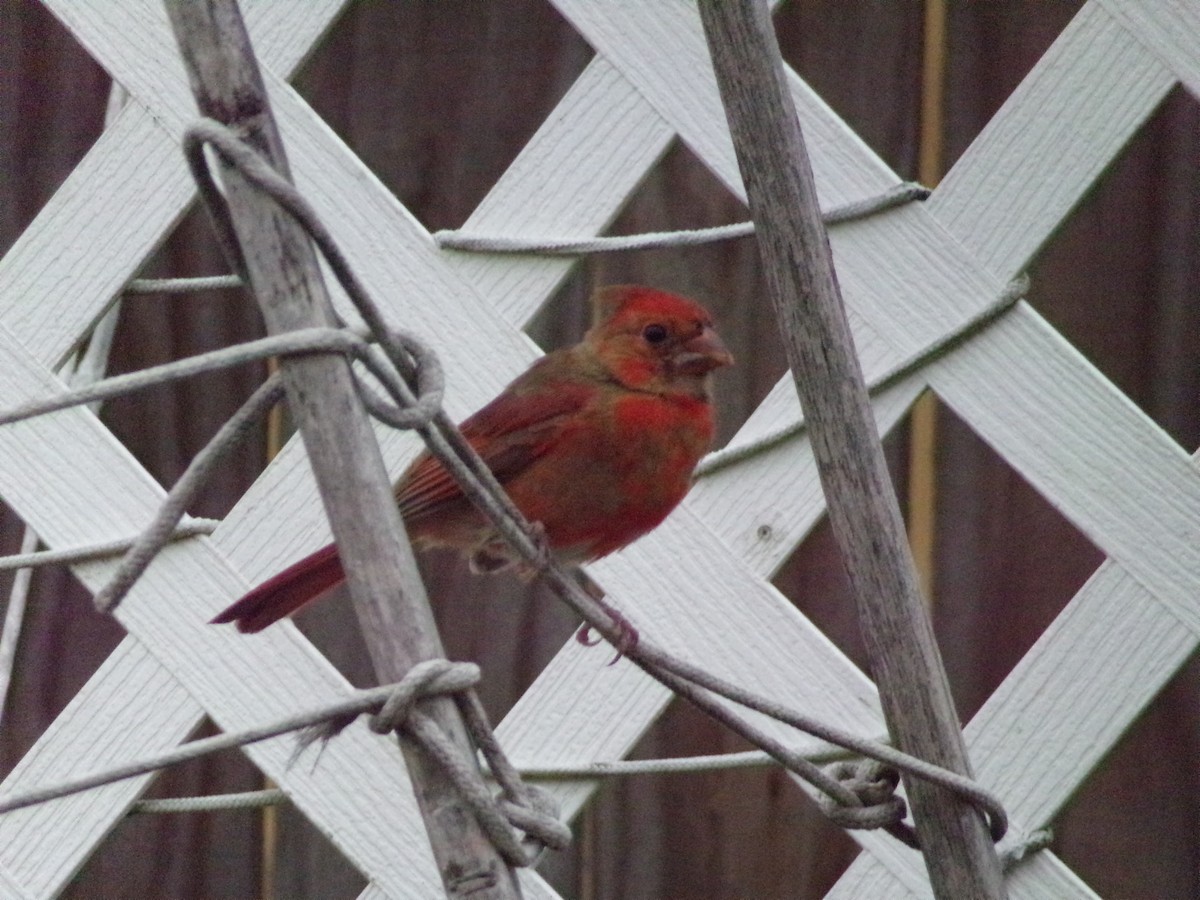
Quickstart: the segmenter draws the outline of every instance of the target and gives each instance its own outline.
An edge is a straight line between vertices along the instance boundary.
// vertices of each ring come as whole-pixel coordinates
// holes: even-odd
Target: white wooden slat
[[[540,354],[534,343],[522,333],[514,331],[472,287],[449,268],[426,230],[308,107],[290,86],[268,75],[270,97],[288,151],[296,184],[340,243],[341,249],[362,283],[392,320],[430,342],[445,362],[447,382],[446,407],[455,418],[463,416],[497,393]]]
[[[287,80],[298,72],[334,26],[342,14],[353,5],[352,0],[306,0],[302,3],[273,0],[238,0],[257,57],[261,65]],[[90,0],[102,8],[104,0]]]
[[[1148,51],[1127,35],[1098,3],[1086,4],[946,176],[926,205],[943,226],[958,238],[979,263],[1006,278],[1021,271],[1175,84],[1175,76]]]
[[[561,896],[534,870],[524,868],[517,871],[518,879],[521,888],[523,900],[561,900]],[[387,900],[387,896],[375,884],[369,884],[358,896],[357,900]]]
[[[725,677],[752,686],[763,694],[801,707],[859,733],[877,734],[880,720],[873,691],[865,678],[774,589],[746,569],[711,532],[696,523],[684,508],[646,539],[592,568],[616,604],[647,637]],[[629,712],[642,704],[660,705],[666,692],[634,682],[624,691],[613,691],[613,684],[633,676],[627,663],[606,667],[607,653],[571,648],[561,652],[501,725],[501,733],[516,758],[542,760],[584,734],[583,744],[635,739],[647,725]],[[622,697],[626,710],[597,717],[592,708],[598,697]],[[556,712],[552,721],[523,714],[530,705]],[[762,728],[777,734],[787,734],[780,726],[762,723]],[[588,690],[580,691],[581,674],[592,679]]]
[[[194,103],[183,107],[173,116],[150,112],[137,99],[126,105],[0,263],[0,317],[39,360],[55,368],[177,223],[194,193],[177,141],[163,133],[163,123],[194,112]],[[326,0],[298,5],[256,0],[247,4],[258,51],[267,63],[291,74],[305,57],[304,41],[313,42],[327,27],[346,0]],[[174,40],[141,27],[147,14],[163,22],[162,4],[142,0],[142,4],[48,0],[46,4],[86,48],[94,43],[89,37],[109,13],[127,17],[114,25],[141,39],[137,46],[174,59]],[[136,81],[136,69],[120,54],[100,60],[110,70]]]
[[[517,873],[522,893],[523,900],[561,900],[560,895],[550,887],[548,883],[535,871],[528,869],[519,869]],[[387,900],[387,896],[376,885],[370,884],[359,894],[357,900]]]
[[[185,739],[199,722],[204,712],[175,678],[155,663],[143,647],[132,639],[126,639],[71,701],[0,786],[0,797],[148,756]],[[0,863],[31,897],[57,896],[119,819],[119,814],[142,793],[152,776],[143,776],[58,801],[0,815]],[[153,697],[153,704],[130,703],[130,696]],[[131,747],[126,734],[144,739],[144,746]],[[147,679],[146,672],[157,673],[157,679]]]
[[[176,138],[196,112],[164,6],[151,0],[126,0],[118,5],[102,0],[43,0],[44,4],[103,67],[134,96],[155,113],[155,118]],[[343,8],[348,0],[312,0],[302,4],[280,3],[269,0],[248,0],[241,4],[260,64],[284,77],[292,75]],[[113,42],[110,35],[121,34],[123,41]]]
[[[554,0],[554,4],[591,45],[640,89],[648,101],[735,195],[742,196],[742,186],[695,4],[672,0],[649,4],[628,3],[621,0]],[[892,184],[894,177],[859,139],[852,136],[814,93],[802,87],[802,96],[797,98],[805,125],[814,129],[810,150],[822,205],[836,205],[874,195]]]
[[[69,354],[98,317],[174,226],[194,192],[178,147],[164,138],[160,127],[145,109],[133,102],[125,106],[0,262],[0,318],[43,364],[55,367]]]
[[[969,724],[967,731],[980,773],[1030,824],[1048,824],[1129,726],[1129,715],[1144,708],[1196,649],[1197,636],[1114,562],[1104,563],[1033,646]]]
[[[1008,900],[1099,900],[1098,896],[1066,866],[1049,852],[1041,852],[1025,860],[1012,872],[1006,874],[1005,884]],[[912,898],[923,900],[934,897],[927,882],[914,886],[910,883],[900,884],[893,875],[900,867],[889,870],[869,859],[868,854],[861,854],[826,896],[826,900],[862,900]],[[923,865],[919,857],[910,851],[907,870],[914,874],[923,873]]]
[[[34,900],[35,895],[29,893],[19,884],[15,878],[2,867],[0,867],[0,891],[2,891],[4,896],[13,900]]]
[[[1145,50],[1156,55],[1189,90],[1195,96],[1200,97],[1200,59],[1196,54],[1195,36],[1200,33],[1200,7],[1187,0],[1100,0],[1099,4],[1135,38]]]
[[[1098,895],[1068,867],[1050,853],[1043,851],[1024,861],[1012,872],[1007,874],[1006,879],[1009,900],[1070,900],[1075,897],[1081,900],[1098,900]]]
[[[205,538],[168,547],[120,606],[116,617],[159,661],[167,666],[221,727],[231,729],[257,724],[343,694],[347,683],[290,625],[250,639],[203,623],[247,587]],[[248,756],[276,780],[355,865],[397,896],[422,896],[440,882],[423,836],[398,749],[388,740],[356,727],[327,747],[315,767],[289,765],[293,741],[285,737],[247,749]],[[163,493],[90,413],[76,409],[0,430],[0,494],[52,546],[78,545],[134,531],[149,519]],[[0,327],[0,393],[14,401],[43,394],[56,384]],[[116,564],[109,562],[76,566],[76,574],[94,591]],[[134,708],[153,699],[141,678],[125,698]],[[127,748],[146,746],[128,733],[102,738]],[[86,758],[90,746],[78,744],[58,751]]]
[[[603,232],[674,138],[674,133],[617,70],[601,57],[595,57],[463,226],[464,230],[512,236],[591,236]],[[576,263],[563,258],[464,253],[447,253],[445,263],[471,283],[512,326],[523,327]]]
[[[796,437],[759,453],[755,458],[700,478],[688,498],[692,508],[742,560],[763,577],[771,577],[788,558],[825,513],[825,504],[809,439]],[[762,404],[756,414],[756,421],[743,427],[730,445],[737,446],[761,433],[771,433],[801,418],[790,373],[781,380],[772,394],[785,396],[791,403]],[[923,378],[915,375],[875,397],[873,405],[881,434],[888,434],[897,425],[925,386]],[[759,415],[767,407],[777,414],[773,421]]]
[[[1200,633],[1200,518],[1200,478],[1186,453],[1030,308],[1023,303],[977,338],[928,370],[930,382],[942,399],[1058,509],[1162,602],[1168,604],[1191,631]]]
[[[978,314],[1000,294],[1004,285],[980,269],[918,204],[831,230],[830,240],[847,307],[863,316],[854,320],[856,346],[874,343],[892,347],[898,364]],[[615,0],[556,0],[556,6],[572,21],[588,41],[626,76],[734,195],[745,198],[728,137],[728,131],[695,6],[682,0],[652,4],[631,4]],[[899,181],[883,162],[789,69],[789,84],[803,125],[823,207],[874,196]],[[863,331],[876,333],[864,339]]]
[[[1079,592],[984,705],[965,730],[977,778],[1002,798],[1010,812],[1033,828],[1048,825],[1129,725],[1129,715],[1143,708],[1196,649],[1197,639],[1168,609],[1112,562],[1106,562]],[[1040,864],[1049,854],[1040,854],[1018,870],[1009,885],[1011,897],[1052,897],[1083,896],[1060,881],[1071,876],[1057,866],[1044,873]],[[861,889],[862,878],[884,878],[879,867],[857,861],[831,897],[872,896]]]

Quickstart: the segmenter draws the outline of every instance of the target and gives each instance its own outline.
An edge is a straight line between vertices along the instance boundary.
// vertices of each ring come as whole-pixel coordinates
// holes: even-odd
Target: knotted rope
[[[366,324],[366,330],[310,329],[265,339],[32,403],[0,418],[1,423],[109,396],[168,378],[273,355],[335,351],[362,363],[383,393],[358,381],[359,393],[371,414],[399,428],[415,428],[473,501],[558,594],[591,626],[616,645],[626,641],[625,626],[549,554],[540,531],[521,517],[490,471],[441,409],[442,371],[435,354],[419,340],[388,325],[306,200],[253,150],[220,123],[204,120],[185,133],[184,150],[227,254],[239,271],[245,271],[226,206],[210,175],[203,150],[208,144],[250,182],[273,198],[306,229]],[[905,806],[895,794],[899,770],[935,782],[969,799],[988,817],[991,834],[998,842],[1008,826],[1000,801],[968,778],[910,756],[881,743],[848,734],[739,687],[670,654],[644,638],[622,649],[633,663],[746,738],[831,799],[827,813],[844,828],[884,828],[912,846],[916,835],[904,821]],[[186,747],[222,747],[258,740],[327,721],[326,734],[363,709],[376,709],[371,727],[385,732],[397,729],[418,742],[449,772],[498,849],[512,864],[527,865],[538,846],[561,847],[570,835],[549,811],[549,796],[524,784],[500,750],[473,689],[479,678],[477,667],[438,660],[416,666],[398,685],[355,694],[353,700],[298,721],[191,743]],[[283,393],[278,377],[269,378],[225,425],[174,486],[154,521],[132,545],[110,582],[96,595],[97,606],[111,612],[162,546],[178,534],[183,511],[215,463]],[[432,693],[449,693],[460,708],[470,733],[503,790],[498,802],[484,789],[470,761],[461,758],[416,702]],[[760,712],[874,761],[824,770],[742,718],[725,701]],[[110,773],[0,802],[2,811],[159,768],[173,754],[164,754],[156,763],[127,766],[114,778]],[[877,209],[913,198],[903,190]],[[523,840],[512,833],[513,826],[526,833]]]

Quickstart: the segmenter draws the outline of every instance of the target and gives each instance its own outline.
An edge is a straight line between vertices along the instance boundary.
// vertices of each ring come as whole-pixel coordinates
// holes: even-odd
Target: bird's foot
[[[638,644],[639,633],[632,623],[604,600],[604,593],[597,583],[580,570],[578,581],[610,618],[616,634],[613,645],[617,653],[608,665],[613,665]],[[576,640],[585,646],[595,646],[605,639],[603,635],[593,634],[594,628],[589,624],[584,624],[576,634]]]

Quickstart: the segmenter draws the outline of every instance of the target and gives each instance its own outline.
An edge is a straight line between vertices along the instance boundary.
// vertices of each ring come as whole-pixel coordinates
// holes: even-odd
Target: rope
[[[779,764],[770,755],[762,751],[743,751],[730,753],[671,758],[593,761],[588,763],[544,765],[513,764],[522,779],[529,781],[591,780],[639,775],[690,774],[701,772],[762,768]],[[131,808],[131,814],[205,812],[262,807],[280,804],[288,801],[287,793],[279,788],[189,797],[163,798],[139,801]],[[804,753],[804,757],[815,763],[835,762],[845,758],[848,751],[834,747]]]
[[[442,230],[431,236],[440,247],[458,251],[559,256],[569,256],[608,252],[686,247],[746,237],[754,234],[754,222],[748,221],[699,229],[644,233],[632,235],[570,238],[526,236],[508,236],[458,230]],[[829,226],[861,219],[910,202],[926,199],[930,194],[928,188],[913,182],[902,182],[877,195],[837,207],[824,213],[821,219]]]
[[[459,699],[460,694],[473,688],[481,678],[479,668],[473,664],[433,660],[415,665],[399,683],[356,691],[343,699],[263,725],[189,742],[146,759],[63,781],[59,784],[0,796],[0,814],[142,775],[205,755],[244,746],[367,711],[375,712],[371,720],[372,729],[384,733],[397,728],[410,732],[457,780],[470,781],[470,773],[453,752],[445,754],[445,737],[414,705],[418,699],[448,695]],[[521,793],[504,784],[507,802],[497,806],[474,791],[468,798],[478,815],[485,815],[489,833],[502,853],[516,865],[528,865],[533,861],[530,849],[514,839],[505,822],[510,821],[527,832],[535,842],[558,849],[569,843],[570,833],[548,808],[553,803],[543,791],[534,796],[534,804],[530,808],[519,803]],[[195,798],[183,798],[166,805],[182,812]],[[205,798],[199,804],[225,803],[225,799]],[[256,805],[267,805],[272,799],[258,795]],[[489,805],[497,814],[479,809]],[[490,765],[498,762],[488,755]]]
[[[171,362],[124,375],[107,378],[82,387],[27,401],[0,414],[0,426],[78,405],[104,400],[143,389],[244,363],[266,359],[273,356],[325,352],[365,355],[366,340],[344,329],[324,328],[310,328],[267,337]]]
[[[94,604],[99,611],[111,613],[162,549],[170,540],[181,519],[217,463],[250,432],[256,420],[284,396],[283,382],[277,373],[267,379],[218,431],[205,448],[204,452],[196,456],[170,490],[151,524],[133,543],[109,580],[95,595]]]
[[[1029,278],[1022,274],[1008,283],[997,298],[960,326],[932,343],[919,353],[886,371],[868,385],[868,393],[874,396],[926,365],[944,357],[1005,314],[1017,304],[1028,290]],[[800,420],[771,431],[755,439],[708,454],[696,468],[694,478],[699,479],[754,457],[804,432],[807,427],[806,421]]]
[[[27,552],[0,557],[0,571],[28,569],[57,564],[70,564],[114,557],[128,551],[136,542],[137,536],[73,548]],[[179,540],[212,533],[219,524],[218,520],[197,518],[178,524],[169,536],[169,540]]]
[[[228,164],[273,198],[306,229],[362,317],[375,344],[345,329],[309,329],[256,341],[26,404],[0,417],[1,424],[211,368],[282,353],[337,352],[362,362],[386,396],[360,383],[359,392],[371,413],[394,426],[419,430],[434,455],[456,476],[463,490],[568,605],[645,672],[749,740],[841,806],[857,812],[840,816],[847,827],[883,827],[908,844],[916,843],[902,803],[892,792],[899,778],[879,768],[836,767],[828,771],[744,720],[725,701],[759,712],[898,771],[935,782],[971,801],[988,815],[993,840],[1002,838],[1008,823],[1000,801],[971,780],[871,740],[850,735],[741,688],[672,655],[647,640],[631,640],[631,626],[580,583],[581,571],[564,569],[550,554],[541,531],[521,516],[488,469],[441,408],[442,372],[436,356],[418,340],[389,326],[306,201],[255,152],[217,122],[201,121],[186,132],[183,147],[222,244],[236,271],[245,271],[227,209],[208,169],[204,149],[209,143]],[[560,846],[570,835],[549,812],[549,796],[525,785],[504,757],[472,689],[478,678],[478,668],[432,660],[414,667],[398,685],[357,693],[351,702],[261,728],[190,743],[169,753],[105,774],[90,776],[0,801],[1,812],[157,769],[198,755],[325,723],[318,735],[329,737],[361,710],[382,704],[371,726],[382,731],[397,729],[423,746],[454,780],[502,854],[516,865],[528,864],[537,845]],[[151,526],[133,542],[112,580],[96,595],[97,606],[110,612],[156,553],[176,533],[184,509],[217,460],[248,430],[251,423],[281,397],[280,379],[272,375],[197,456],[171,491]],[[435,692],[452,694],[472,737],[503,790],[498,804],[484,788],[472,761],[462,759],[429,718],[414,704]],[[903,189],[839,212],[852,218],[911,199]],[[511,833],[510,824],[526,832],[524,842]],[[895,378],[917,362],[908,362],[887,378]],[[985,316],[970,325],[983,328]]]
[[[569,764],[545,765],[522,764],[518,768],[524,778],[549,781],[590,779],[650,774],[685,774],[698,772],[753,768],[778,765],[777,761],[765,751],[742,751],[732,753],[669,758],[598,761],[575,765]],[[833,762],[845,757],[848,752],[841,748],[831,747],[801,753],[809,761],[819,764]]]
[[[199,276],[184,278],[141,278],[130,280],[125,289],[126,294],[152,294],[156,293],[175,294],[190,293],[200,291],[239,288],[243,283],[239,276],[230,274],[209,276]]]
[[[757,767],[776,764],[768,754],[756,750],[734,753],[669,759],[623,760],[595,762],[580,765],[518,766],[519,775],[526,780],[588,779],[645,774],[671,774]],[[260,808],[290,802],[286,792],[278,788],[262,790],[190,797],[163,798],[137,801],[130,810],[131,814],[171,814],[236,810]],[[873,801],[884,807],[904,802],[888,795],[895,789],[894,772],[871,762],[845,763],[844,777],[848,786],[855,785],[864,801]],[[1007,875],[1033,853],[1046,849],[1053,843],[1054,833],[1049,827],[1032,831],[1023,839],[1000,852],[1001,865]],[[874,810],[842,807],[825,800],[820,807],[830,819],[845,828],[875,827]],[[826,750],[807,754],[811,761],[829,760],[843,750]],[[890,816],[881,817],[880,826],[886,827]]]
[[[281,804],[288,801],[287,794],[282,789],[275,788],[253,791],[186,797],[162,798],[140,800],[134,803],[130,810],[130,814],[168,814],[250,809],[256,809]]]
[[[1029,833],[1023,840],[1004,850],[1000,854],[1000,859],[1003,870],[1007,874],[1014,869],[1031,854],[1047,848],[1051,845],[1054,839],[1053,828],[1043,828]]]

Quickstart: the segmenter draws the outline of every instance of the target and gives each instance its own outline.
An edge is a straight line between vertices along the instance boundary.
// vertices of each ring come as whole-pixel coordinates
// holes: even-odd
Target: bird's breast
[[[578,560],[593,559],[611,553],[658,525],[687,494],[695,465],[711,444],[714,428],[709,404],[689,397],[678,403],[655,396],[636,394],[599,407],[573,420],[559,435],[552,450],[524,476],[508,486],[511,496],[529,519],[542,522],[552,547]]]

